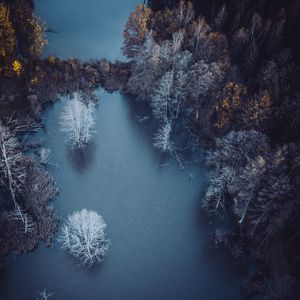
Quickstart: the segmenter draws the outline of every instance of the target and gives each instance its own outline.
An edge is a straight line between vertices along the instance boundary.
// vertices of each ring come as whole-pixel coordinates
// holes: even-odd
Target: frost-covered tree
[[[159,149],[163,152],[171,152],[173,149],[173,144],[171,140],[172,125],[168,120],[158,131],[153,140],[153,146]]]
[[[183,42],[184,38],[184,34],[183,31],[177,31],[179,32],[175,32],[172,37],[172,49],[173,55],[177,54],[181,49]]]
[[[266,235],[276,229],[282,228],[283,223],[287,221],[293,209],[293,201],[286,201],[290,197],[292,188],[290,183],[291,181],[287,173],[287,146],[281,146],[267,153],[263,156],[259,156],[254,159],[249,159],[245,167],[236,179],[233,184],[232,194],[234,195],[234,213],[238,216],[240,224],[247,223],[252,236],[259,226]]]
[[[192,45],[194,55],[196,56],[198,55],[198,51],[200,48],[201,43],[204,41],[207,35],[211,30],[209,26],[206,22],[204,17],[200,17],[195,21],[193,22],[192,27],[192,36],[191,40],[193,44],[193,47]]]
[[[221,81],[222,77],[222,72],[220,68],[217,63],[212,63],[208,64],[203,61],[194,64],[191,69],[188,73],[189,82],[188,87],[188,92],[192,100],[195,114],[195,118],[198,119],[201,106],[203,101],[210,91]]]
[[[192,21],[194,17],[194,13],[193,6],[191,2],[187,2],[182,0],[180,0],[178,7],[175,9],[175,13],[177,24],[179,27],[184,28]]]
[[[190,67],[190,65],[193,59],[192,53],[191,53],[187,50],[183,51],[182,51],[175,54],[173,61],[173,67],[174,71],[183,71],[186,73],[187,73]]]
[[[214,177],[210,179],[209,185],[206,192],[205,199],[203,206],[208,212],[213,213],[219,210],[220,208],[225,209],[225,198],[226,192],[228,192],[230,188],[231,183],[234,179],[236,175],[235,171],[233,168],[225,167],[223,169],[216,171],[219,173],[216,173]]]
[[[159,119],[166,120],[170,117],[170,105],[172,97],[173,84],[174,78],[174,72],[172,71],[168,71],[170,72],[166,72],[159,82],[159,83],[156,89],[154,90],[153,95],[151,99],[151,105],[153,112],[154,116]]]
[[[160,44],[160,62],[164,65],[160,67],[165,71],[171,69],[176,70],[174,69],[181,70],[187,68],[189,64],[192,60],[192,54],[187,50],[183,50],[184,40],[184,31],[181,30],[172,34],[172,40],[166,40]]]
[[[292,187],[290,179],[288,175],[288,155],[287,146],[282,146],[272,149],[268,138],[264,135],[253,130],[245,131],[231,132],[216,141],[216,150],[211,152],[208,156],[208,163],[215,168],[215,175],[211,178],[204,202],[204,207],[210,212],[215,212],[220,208],[230,207],[236,218],[238,224],[243,228],[243,234],[251,239],[256,233],[256,238],[255,242],[262,245],[268,241],[276,231],[283,227],[284,222],[286,222],[291,214],[293,209],[293,201],[287,201],[291,196]]]
[[[0,181],[1,185],[5,186],[9,192],[14,205],[15,211],[17,216],[20,217],[23,222],[25,222],[24,216],[19,205],[17,201],[17,196],[23,189],[26,178],[26,173],[23,155],[19,149],[19,144],[17,139],[10,131],[7,127],[0,123],[0,177],[1,175]]]
[[[106,230],[106,224],[102,217],[96,212],[92,210],[83,209],[80,211],[76,211],[68,216],[67,220],[63,226],[61,233],[58,239],[62,248],[67,250],[68,252],[81,260],[82,264],[90,266],[95,263],[101,262],[108,251],[110,245],[110,241],[106,239],[105,228]]]
[[[131,70],[132,74],[128,82],[128,91],[137,97],[137,100],[147,100],[149,97],[153,89],[153,84],[157,78],[161,75],[161,71],[160,46],[153,40],[151,31],[146,36],[145,41],[143,45],[140,49],[133,62]]]
[[[44,290],[38,293],[37,300],[48,300],[49,298],[54,296],[54,293],[50,293],[46,290],[48,289],[44,289]]]
[[[249,158],[252,159],[263,153],[268,150],[269,146],[269,139],[265,135],[254,130],[243,130],[241,131],[232,131],[225,135],[224,137],[216,139],[216,146],[214,150],[209,152],[208,156],[207,161],[209,165],[220,169],[227,166],[231,166],[235,168],[243,168],[246,164]]]
[[[204,202],[204,206],[211,212],[225,207],[225,193],[234,195],[234,188],[236,180],[243,171],[249,159],[254,159],[259,155],[263,155],[268,149],[268,143],[269,141],[266,136],[253,130],[249,131],[239,131],[237,132],[233,131],[229,133],[222,138],[218,138],[216,141],[216,145],[215,150],[209,152],[207,160],[208,165],[214,167],[215,172],[210,181]]]
[[[180,70],[176,72],[175,71],[174,80],[174,86],[177,87],[173,89],[173,93],[171,99],[171,106],[174,116],[175,114],[175,119],[177,119],[180,111],[180,109],[184,102],[187,96],[187,89],[186,89],[188,81],[188,77],[186,72],[181,70]]]
[[[151,99],[151,105],[153,112],[154,116],[159,119],[165,120],[166,119],[173,120],[178,118],[180,110],[187,96],[188,77],[186,72],[182,70],[172,70],[167,72],[166,72],[159,82],[157,87],[154,90]]]
[[[73,99],[69,100],[66,104],[61,114],[60,120],[61,126],[61,130],[66,133],[67,139],[70,141],[72,145],[80,148],[85,146],[87,144],[93,139],[94,135],[94,128],[95,124],[94,117],[95,105],[91,102],[87,103],[87,104],[83,102],[78,93],[75,93]]]

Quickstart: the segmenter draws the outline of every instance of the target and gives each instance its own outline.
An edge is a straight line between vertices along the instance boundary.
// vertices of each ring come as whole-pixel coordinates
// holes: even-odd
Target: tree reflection
[[[80,148],[76,148],[69,146],[67,149],[67,157],[71,164],[74,170],[75,170],[80,173],[81,173],[87,170],[91,165],[94,159],[96,147],[96,143],[90,143],[85,146],[86,147]]]

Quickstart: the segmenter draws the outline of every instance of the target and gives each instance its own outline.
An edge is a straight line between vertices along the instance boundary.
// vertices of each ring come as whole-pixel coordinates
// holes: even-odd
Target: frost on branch
[[[106,224],[101,216],[96,212],[91,210],[83,209],[80,211],[75,211],[73,214],[69,215],[67,220],[63,226],[61,233],[58,240],[62,244],[62,248],[68,250],[69,253],[80,259],[83,264],[90,266],[94,263],[103,261],[103,256],[107,254],[110,243],[106,238],[105,234]]]
[[[166,122],[159,130],[155,136],[153,142],[153,146],[154,146],[159,149],[163,152],[172,151],[173,147],[173,144],[170,139],[172,128],[172,126],[170,122]]]
[[[161,47],[154,40],[151,32],[146,34],[145,41],[140,48],[138,53],[133,62],[132,67],[132,75],[128,82],[128,92],[132,94],[137,96],[137,100],[147,100],[153,89],[153,84],[160,76],[162,71],[161,56]]]
[[[159,85],[155,90],[151,100],[151,105],[153,112],[154,116],[159,119],[163,119],[163,120],[167,119],[169,115],[170,109],[171,96],[173,87],[174,73],[175,72],[171,71],[166,73],[165,74],[162,78],[159,83]]]
[[[259,154],[264,155],[268,148],[268,140],[266,136],[253,130],[247,131],[232,131],[223,137],[216,140],[216,147],[214,151],[209,152],[207,159],[207,164],[214,167],[215,172],[213,177],[211,178],[204,202],[204,207],[210,212],[216,212],[221,208],[225,209],[225,195],[231,195],[233,199],[236,192],[236,182],[245,168],[249,159],[255,159]],[[247,207],[247,202],[243,202],[243,207]]]
[[[26,174],[23,155],[19,149],[19,145],[18,141],[14,136],[9,130],[8,128],[0,123],[0,184],[6,187],[9,192],[14,205],[15,210],[14,215],[19,217],[25,225],[25,220],[23,214],[19,205],[17,202],[17,196],[23,189],[26,178]]]
[[[38,293],[37,300],[45,300],[49,299],[49,298],[54,296],[54,293],[51,293],[47,292],[47,289],[44,289],[44,290]]]
[[[61,129],[66,135],[71,144],[80,148],[84,147],[87,144],[93,139],[94,135],[94,125],[95,127],[94,114],[95,108],[94,104],[90,102],[86,104],[82,101],[78,93],[74,93],[74,98],[67,102],[61,115],[60,124],[61,122]]]
[[[237,224],[243,228],[241,232],[252,239],[254,235],[258,247],[265,245],[270,241],[275,232],[282,228],[292,214],[294,202],[286,200],[292,197],[291,179],[287,174],[289,160],[288,151],[288,146],[278,146],[272,148],[268,138],[263,134],[250,129],[249,131],[233,131],[229,133],[222,138],[216,140],[216,149],[208,155],[208,164],[214,167],[215,171],[214,176],[211,178],[204,202],[204,207],[211,213],[217,212],[221,208],[230,208],[233,214],[236,218]]]
[[[208,212],[213,213],[219,210],[219,208],[225,209],[225,195],[228,190],[230,190],[230,184],[234,179],[236,175],[234,170],[231,168],[226,167],[222,169],[222,172],[211,179],[205,196],[205,200],[203,204],[204,207]]]

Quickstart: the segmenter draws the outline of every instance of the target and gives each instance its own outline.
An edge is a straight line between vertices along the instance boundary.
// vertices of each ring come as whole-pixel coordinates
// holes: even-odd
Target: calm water
[[[210,229],[200,213],[200,198],[206,179],[205,167],[189,166],[182,172],[176,163],[171,161],[167,167],[160,167],[161,154],[152,147],[152,133],[136,121],[141,109],[118,93],[108,94],[102,91],[97,91],[100,99],[97,111],[97,131],[95,141],[83,152],[75,152],[64,143],[64,136],[59,130],[58,118],[66,99],[62,99],[44,114],[45,131],[38,134],[46,139],[46,146],[52,150],[51,162],[57,166],[51,169],[60,189],[60,193],[53,203],[59,215],[63,219],[75,209],[89,208],[98,211],[104,218],[107,223],[107,234],[112,244],[108,255],[102,265],[91,269],[79,267],[76,260],[60,249],[58,244],[54,243],[54,249],[45,248],[43,244],[31,254],[22,257],[12,255],[6,258],[0,281],[0,299],[35,299],[38,291],[45,289],[55,293],[54,299],[145,300],[194,300],[243,299],[239,292],[237,267],[232,265],[228,260],[209,253],[209,241]],[[90,1],[78,0],[38,0],[36,4],[37,11],[48,24],[61,33],[49,35],[50,46],[46,50],[46,54],[53,52],[62,57],[75,56],[86,59],[93,57],[106,57],[110,59],[121,59],[122,30],[128,16],[138,1],[130,0]]]

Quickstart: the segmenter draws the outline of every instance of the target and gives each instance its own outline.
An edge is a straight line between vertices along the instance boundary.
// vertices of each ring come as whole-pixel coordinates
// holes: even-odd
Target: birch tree
[[[172,127],[171,123],[167,121],[158,131],[153,140],[153,146],[159,149],[163,152],[171,152],[173,149],[173,144],[170,138],[171,138],[171,135]]]
[[[198,119],[199,117],[200,109],[203,101],[210,91],[221,81],[222,77],[222,72],[217,63],[212,63],[208,64],[203,61],[194,64],[191,69],[188,73],[189,82],[188,87],[188,91],[193,103],[195,114],[195,118]]]
[[[106,224],[102,217],[96,212],[92,210],[83,209],[80,211],[76,211],[68,216],[67,220],[63,226],[59,239],[62,248],[67,250],[68,252],[81,260],[82,264],[90,266],[95,263],[100,263],[103,259],[103,258],[107,253],[110,245],[110,241],[106,239],[105,231],[106,227]]]
[[[154,116],[159,119],[166,120],[168,119],[172,93],[174,76],[174,72],[172,71],[168,71],[170,72],[166,72],[159,82],[158,86],[154,91],[153,95],[151,99],[151,108],[152,106]]]
[[[67,102],[62,112],[60,119],[61,126],[61,130],[65,133],[67,138],[71,143],[74,146],[81,148],[87,144],[93,139],[95,130],[94,129],[95,123],[94,116],[95,108],[94,104],[90,102],[86,104],[81,101],[79,94],[75,92],[74,98]]]
[[[197,58],[199,48],[201,44],[205,39],[207,35],[211,30],[209,26],[206,22],[204,17],[199,17],[198,20],[193,22],[192,27],[192,39],[194,51],[194,54]]]
[[[191,2],[186,2],[182,0],[179,3],[178,7],[175,9],[175,13],[179,27],[184,28],[194,19],[194,13],[193,6]]]
[[[15,214],[25,223],[26,222],[25,218],[17,201],[17,196],[23,189],[26,177],[26,173],[22,154],[19,149],[19,145],[18,141],[6,126],[4,126],[0,121],[0,170],[1,178],[0,180],[1,184],[7,188],[9,192],[14,205],[15,210]]]
[[[161,47],[153,40],[151,31],[146,36],[145,41],[143,45],[140,49],[137,56],[136,56],[131,69],[132,75],[128,82],[128,91],[137,97],[137,100],[147,100],[152,92],[153,88],[153,83],[160,77],[161,73],[161,57],[160,59],[161,51]]]

